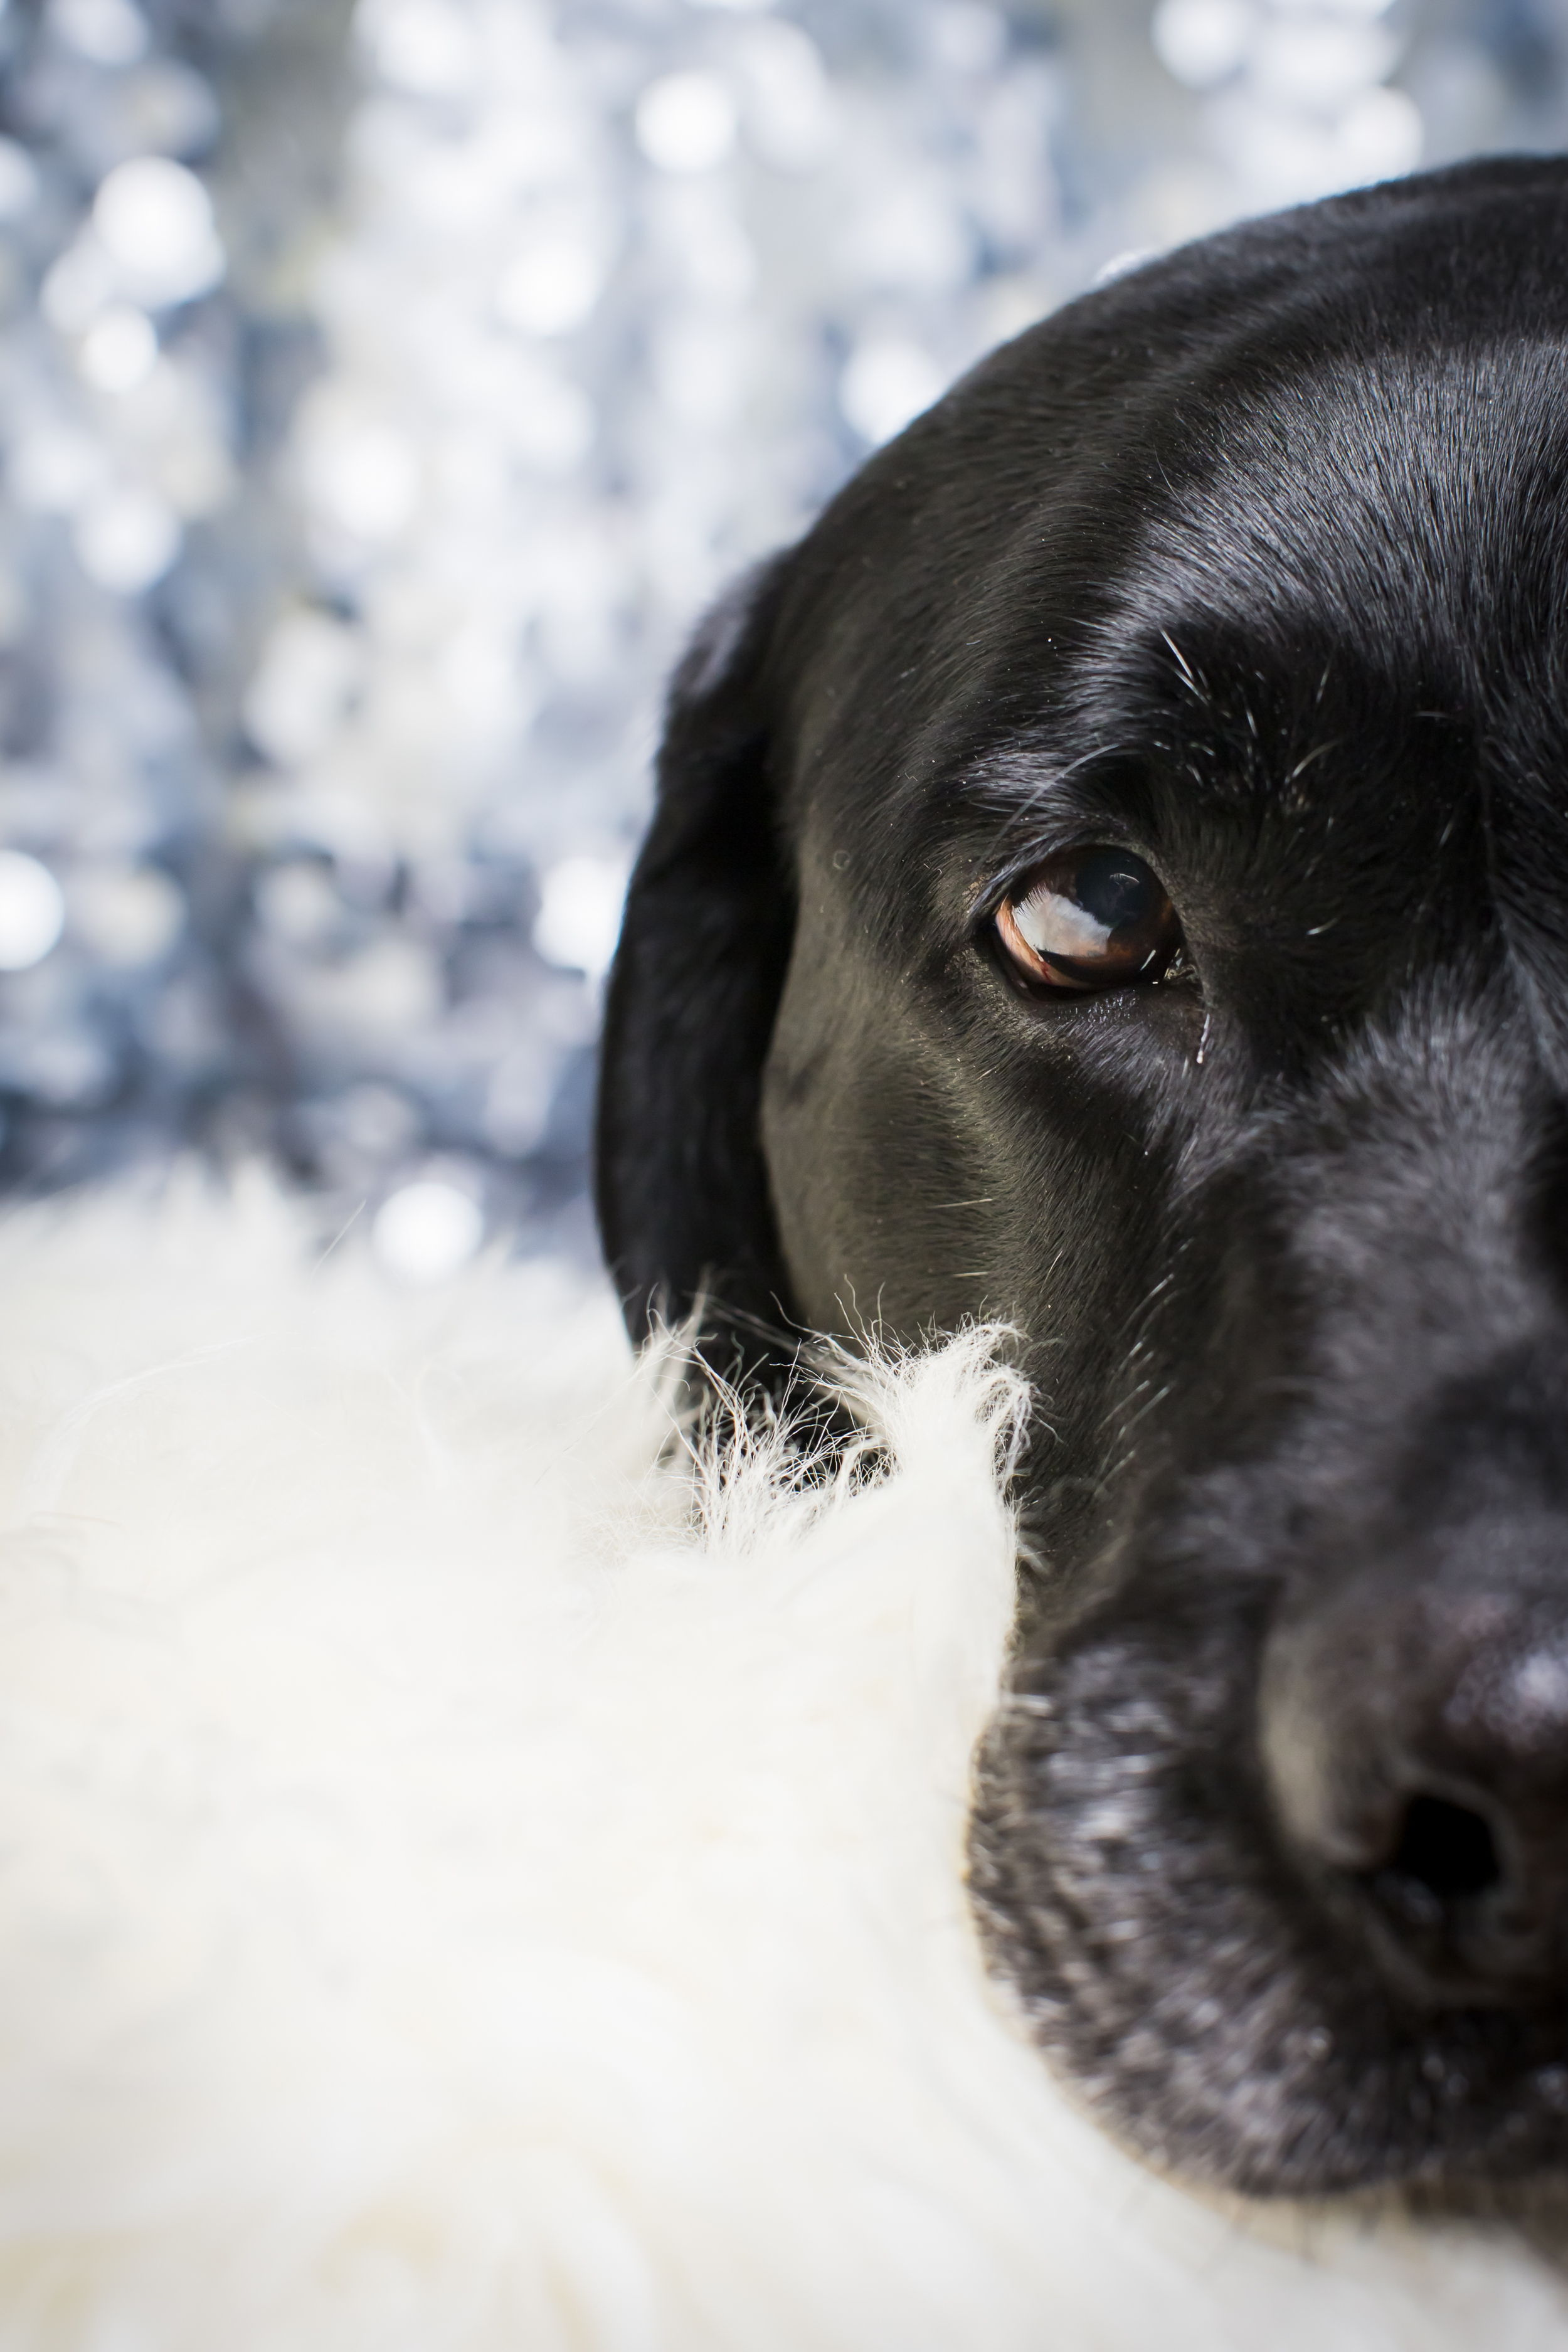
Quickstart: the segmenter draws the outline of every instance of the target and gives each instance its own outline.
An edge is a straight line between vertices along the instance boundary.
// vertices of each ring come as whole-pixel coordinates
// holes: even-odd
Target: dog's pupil
[[[1145,922],[1152,909],[1151,902],[1160,887],[1147,866],[1122,851],[1096,849],[1079,854],[1065,892],[1110,932]]]

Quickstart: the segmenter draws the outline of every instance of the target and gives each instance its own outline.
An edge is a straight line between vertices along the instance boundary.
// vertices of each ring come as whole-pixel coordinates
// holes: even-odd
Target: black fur
[[[920,1335],[985,1315],[1016,1321],[1040,1403],[1021,1494],[1037,1557],[1011,1696],[986,1742],[973,1841],[973,1879],[989,1945],[1049,2049],[1125,2136],[1163,2161],[1258,2192],[1538,2173],[1568,2164],[1568,164],[1531,159],[1468,165],[1247,226],[1142,268],[1001,350],[871,464],[701,639],[675,686],[656,822],[633,885],[606,1030],[599,1187],[605,1236],[635,1321],[706,1292],[737,1326]],[[1007,885],[1058,847],[1123,844],[1154,866],[1181,914],[1188,961],[1165,985],[1039,1000],[1009,979],[992,921]],[[1426,1860],[1433,1822],[1459,1843]]]

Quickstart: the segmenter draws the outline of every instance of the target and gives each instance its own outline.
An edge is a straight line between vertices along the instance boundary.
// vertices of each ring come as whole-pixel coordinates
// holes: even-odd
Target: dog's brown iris
[[[1160,980],[1167,972],[1181,944],[1180,928],[1170,899],[1159,879],[1141,858],[1119,848],[1093,845],[1062,851],[1034,869],[999,908],[995,920],[1000,943],[1019,974],[1032,983],[1067,991],[1086,992]]]

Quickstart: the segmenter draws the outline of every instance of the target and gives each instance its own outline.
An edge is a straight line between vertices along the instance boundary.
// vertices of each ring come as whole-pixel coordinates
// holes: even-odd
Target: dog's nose
[[[1272,1803],[1287,1849],[1332,1912],[1365,1937],[1395,1992],[1426,2005],[1531,2004],[1561,1989],[1568,1953],[1568,1588],[1553,1594],[1532,1576],[1523,1587],[1505,1574],[1490,1588],[1384,1570],[1346,1580],[1327,1601],[1284,1611],[1267,1644],[1260,1697],[1260,1737]],[[1568,1559],[1568,1529],[1557,1529],[1555,1550]]]

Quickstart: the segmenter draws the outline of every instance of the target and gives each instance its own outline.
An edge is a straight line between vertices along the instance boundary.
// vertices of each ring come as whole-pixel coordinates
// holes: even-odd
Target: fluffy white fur
[[[634,1367],[608,1297],[550,1266],[484,1265],[437,1294],[397,1292],[347,1244],[318,1265],[264,1187],[222,1205],[192,1188],[156,1213],[115,1200],[12,1216],[0,1244],[0,2345],[110,2352],[1429,2352],[1568,2344],[1563,2284],[1503,2235],[1298,2212],[1217,2210],[1144,2175],[1077,2115],[1026,2047],[980,1967],[960,1878],[969,1752],[996,1693],[1013,1595],[1012,1533],[995,1475],[1018,1401],[973,1340],[858,1384],[894,1465],[885,1475],[803,1491],[758,1444],[724,1489],[691,1473],[655,1369]]]

